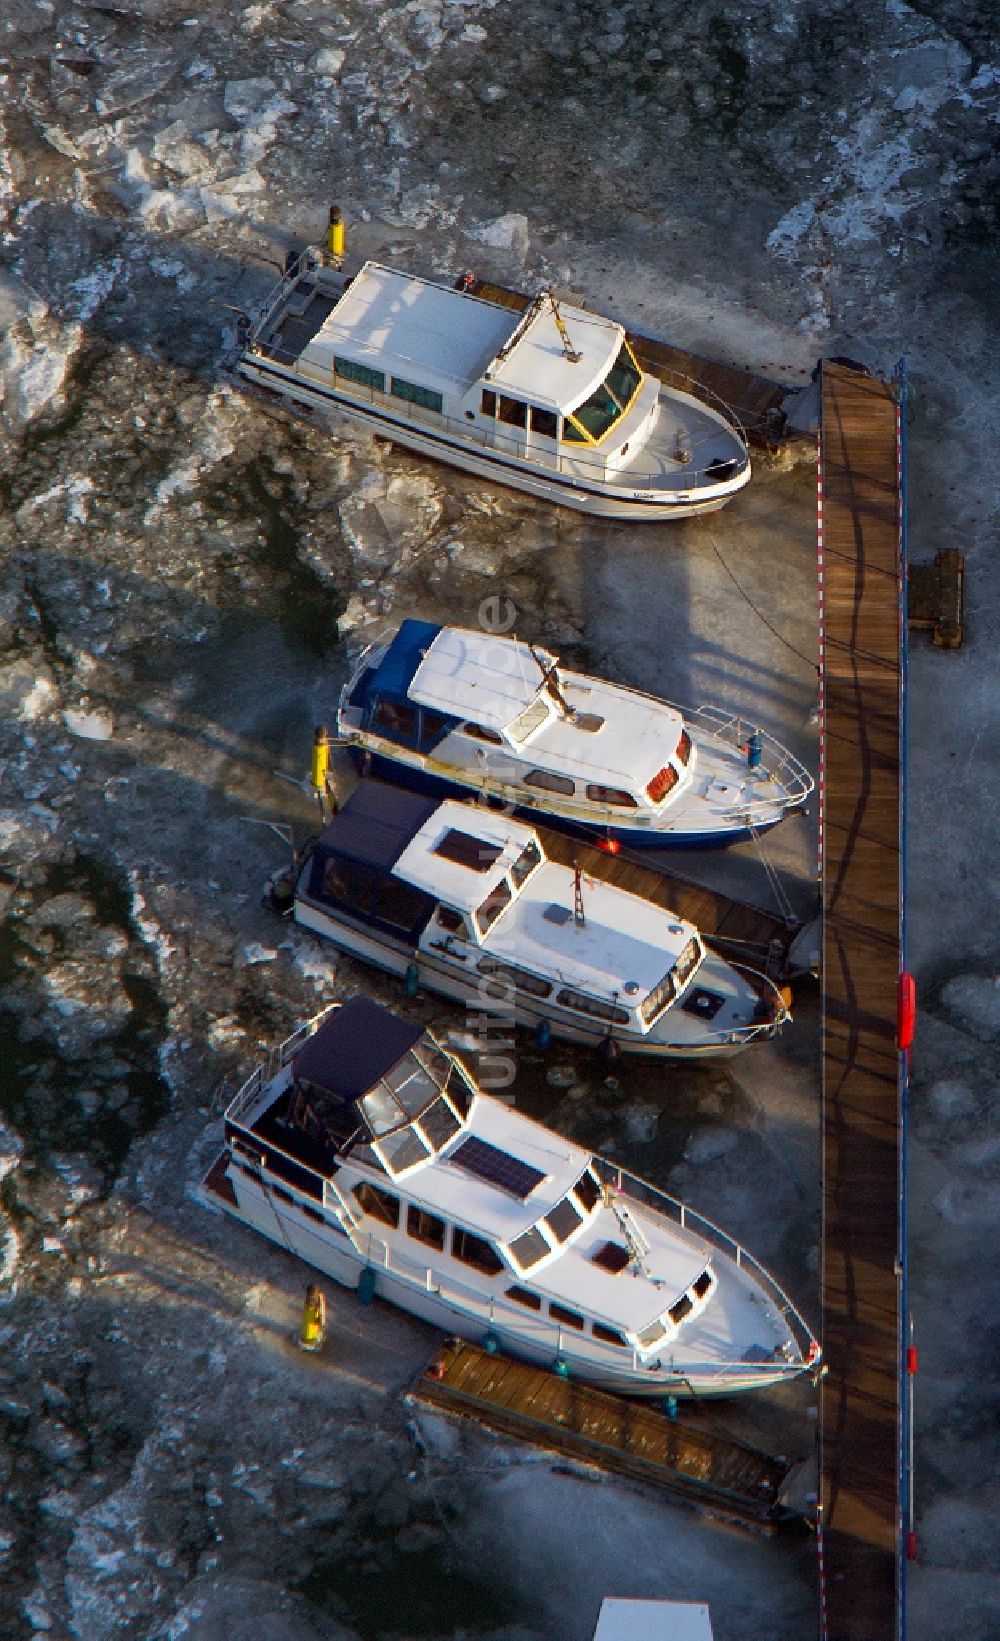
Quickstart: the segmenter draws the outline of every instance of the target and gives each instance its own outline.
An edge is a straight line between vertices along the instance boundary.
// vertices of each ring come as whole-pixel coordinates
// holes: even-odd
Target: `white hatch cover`
[[[594,1641],[713,1641],[708,1605],[698,1603],[606,1598],[603,1602]]]

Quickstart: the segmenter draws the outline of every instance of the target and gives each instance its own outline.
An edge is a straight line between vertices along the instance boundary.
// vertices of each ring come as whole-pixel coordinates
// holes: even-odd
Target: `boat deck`
[[[567,835],[538,825],[537,829],[547,857],[568,866],[579,865],[584,874],[646,898],[696,925],[709,947],[728,957],[763,964],[772,978],[782,978],[788,970],[789,951],[803,924],[699,885],[670,869],[654,868],[627,851],[612,856],[590,843],[581,843]]]
[[[557,1373],[480,1349],[459,1339],[446,1344],[414,1387],[415,1397],[451,1413],[473,1417],[490,1428],[659,1488],[720,1514],[768,1528],[774,1525],[780,1495],[792,1467],[789,1462],[700,1426],[687,1416],[671,1420],[661,1409],[568,1379]]]
[[[901,908],[903,904],[901,735],[902,519],[897,410],[891,384],[827,361],[822,368],[820,527],[823,723],[821,766],[823,937],[823,1345],[827,1371],[822,1390],[821,1635],[831,1641],[885,1641],[901,1632],[900,1368],[901,1312],[901,1125],[905,1064],[897,1049],[897,992],[901,963]]]
[[[773,380],[693,353],[629,330],[628,339],[640,364],[650,374],[670,385],[689,387],[693,385],[722,402],[738,419],[752,445],[772,449],[788,439],[783,404],[796,390]],[[472,287],[473,293],[518,311],[526,309],[532,299],[525,294],[484,281],[476,281]]]

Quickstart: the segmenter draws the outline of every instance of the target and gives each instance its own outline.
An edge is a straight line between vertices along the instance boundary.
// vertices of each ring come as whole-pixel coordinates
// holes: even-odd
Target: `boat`
[[[437,801],[367,776],[298,859],[292,888],[286,875],[281,886],[287,900],[292,889],[294,920],[353,955],[406,979],[410,991],[420,986],[538,1033],[589,1045],[606,1053],[689,1058],[735,1054],[751,1042],[772,1036],[790,1016],[783,998],[767,975],[708,951],[694,925],[647,899],[548,858],[536,829],[503,814],[452,800]]]
[[[464,281],[459,289],[368,260],[350,277],[311,247],[292,261],[254,321],[242,323],[231,367],[236,376],[322,423],[340,411],[380,436],[479,476],[581,511],[614,519],[655,520],[684,517],[721,508],[749,482],[751,471],[746,439],[730,410],[688,381],[670,387],[639,367],[622,325],[540,291],[523,312],[477,293]]]
[[[340,697],[337,731],[358,764],[383,777],[435,795],[482,798],[516,806],[517,812],[576,833],[635,847],[703,847],[730,843],[767,830],[805,802],[814,788],[810,774],[786,748],[749,721],[708,705],[693,710],[607,681],[560,667],[554,653],[514,638],[410,619],[363,651]]]
[[[331,1007],[303,1026],[249,1076],[224,1113],[224,1145],[203,1181],[202,1196],[369,1301],[374,1294],[451,1333],[613,1390],[640,1396],[719,1396],[782,1384],[815,1363],[818,1349],[806,1324],[773,1279],[731,1238],[683,1204],[481,1091],[461,1061],[428,1030],[401,1019],[370,999],[358,997]]]

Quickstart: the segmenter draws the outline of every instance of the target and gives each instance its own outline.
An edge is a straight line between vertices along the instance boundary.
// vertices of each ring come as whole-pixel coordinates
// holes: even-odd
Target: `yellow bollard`
[[[328,729],[324,724],[315,729],[312,752],[310,778],[311,784],[321,801],[326,794],[330,756],[330,741]]]
[[[326,249],[332,260],[339,265],[343,259],[345,251],[345,226],[339,207],[331,206],[329,213],[329,223],[326,236]]]
[[[324,1292],[315,1284],[310,1284],[306,1293],[299,1338],[299,1349],[311,1352],[319,1351],[323,1343],[326,1327],[326,1304]]]

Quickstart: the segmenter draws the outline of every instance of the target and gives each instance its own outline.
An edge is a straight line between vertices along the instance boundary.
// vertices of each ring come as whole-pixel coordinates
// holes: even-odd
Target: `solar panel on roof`
[[[477,1137],[469,1137],[450,1155],[449,1160],[475,1176],[522,1200],[546,1177],[544,1173],[506,1152]]]

